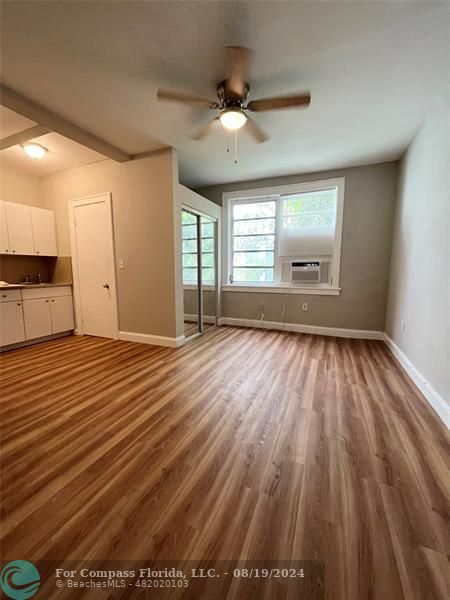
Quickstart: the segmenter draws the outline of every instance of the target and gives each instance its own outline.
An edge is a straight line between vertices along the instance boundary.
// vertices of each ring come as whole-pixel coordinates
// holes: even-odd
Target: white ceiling
[[[395,159],[400,156],[438,95],[445,92],[448,81],[448,2],[338,2],[193,2],[187,1],[41,2],[2,2],[2,82],[131,154],[171,145],[179,150],[181,180],[191,186],[310,171]],[[229,43],[249,46],[256,52],[250,81],[252,98],[310,89],[313,98],[309,110],[258,114],[255,118],[272,139],[258,146],[242,131],[238,137],[239,161],[235,166],[232,155],[226,153],[226,136],[219,126],[207,141],[195,142],[188,138],[197,125],[212,116],[212,111],[156,103],[155,95],[158,85],[214,97],[215,84],[221,80],[224,71],[222,47]]]
[[[52,132],[32,139],[49,150],[44,158],[39,160],[34,160],[27,156],[19,144],[0,151],[0,158],[1,164],[5,164],[24,172],[38,177],[105,159],[104,156],[56,133]],[[1,138],[7,137],[36,125],[36,123],[0,105],[0,126]]]
[[[0,124],[1,138],[5,138],[29,128],[36,124],[35,122],[21,115],[20,115],[9,109],[0,105]]]

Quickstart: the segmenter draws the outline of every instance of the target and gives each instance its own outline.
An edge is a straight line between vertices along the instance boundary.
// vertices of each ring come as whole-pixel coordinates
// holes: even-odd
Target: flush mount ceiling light
[[[247,117],[244,112],[238,109],[226,109],[221,113],[219,117],[220,121],[224,128],[228,129],[233,131],[241,128],[247,121]]]
[[[39,159],[43,158],[48,151],[48,149],[44,147],[39,144],[33,142],[22,144],[22,148],[29,157],[33,159]]]

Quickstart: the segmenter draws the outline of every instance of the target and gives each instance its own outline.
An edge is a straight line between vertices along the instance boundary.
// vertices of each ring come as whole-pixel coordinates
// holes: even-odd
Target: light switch
[[[120,269],[124,269],[124,260],[123,258],[119,258],[119,267]]]

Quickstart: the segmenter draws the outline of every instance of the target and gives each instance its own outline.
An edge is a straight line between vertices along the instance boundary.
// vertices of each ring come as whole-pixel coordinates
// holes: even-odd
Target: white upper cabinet
[[[53,211],[35,207],[31,207],[31,218],[35,253],[44,256],[57,256],[56,230],[55,225],[55,216]]]
[[[3,201],[0,205],[0,254],[56,256],[57,252],[55,217],[53,211],[22,204]]]
[[[0,201],[0,253],[2,254],[9,253],[10,249],[9,239],[7,226],[6,219],[6,215],[5,202]]]
[[[5,202],[6,221],[10,246],[9,251],[10,254],[35,255],[34,249],[30,206],[9,202]]]

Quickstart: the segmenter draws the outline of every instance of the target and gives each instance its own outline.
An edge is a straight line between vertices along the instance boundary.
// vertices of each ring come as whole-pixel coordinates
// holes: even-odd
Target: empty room
[[[0,0],[1,83],[0,88],[0,597],[5,599],[308,600],[445,600],[449,599],[450,257],[450,163],[449,108],[450,4],[442,1],[304,1]]]

